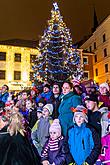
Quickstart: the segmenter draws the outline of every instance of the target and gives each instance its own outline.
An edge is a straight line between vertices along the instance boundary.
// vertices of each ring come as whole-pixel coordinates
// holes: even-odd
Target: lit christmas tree
[[[39,50],[41,54],[38,57],[34,62],[33,68],[34,72],[34,80],[39,79],[42,81],[46,81],[44,80],[55,82],[64,82],[62,81],[69,79],[73,74],[76,78],[80,72],[81,75],[80,69],[81,71],[80,58],[80,53],[76,50],[74,51],[72,47],[72,39],[70,35],[70,31],[66,26],[66,25],[63,21],[62,17],[60,14],[59,8],[56,2],[54,3],[53,4],[53,8],[51,12],[51,18],[48,22],[48,26],[46,30],[45,29],[44,34],[39,42]]]

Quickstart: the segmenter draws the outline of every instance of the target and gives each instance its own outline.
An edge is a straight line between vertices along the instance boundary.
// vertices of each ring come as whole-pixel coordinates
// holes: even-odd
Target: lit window
[[[104,53],[104,57],[108,56],[107,55],[107,49],[106,47],[103,51]]]
[[[87,57],[83,57],[83,64],[88,64],[88,58]]]
[[[94,61],[97,62],[97,55],[94,56]]]
[[[107,35],[103,34],[103,42],[107,41],[106,40],[106,36]]]
[[[108,64],[105,64],[105,73],[109,72],[108,71]]]
[[[21,72],[19,71],[14,71],[14,80],[21,80]]]
[[[5,75],[6,71],[2,70],[0,70],[0,79],[5,79]]]
[[[0,52],[0,61],[6,61],[6,52]]]
[[[95,72],[96,76],[98,76],[98,69],[96,67]]]
[[[17,62],[21,62],[21,54],[19,53],[15,53],[15,56],[14,61]]]
[[[89,79],[89,72],[84,72],[84,79]]]

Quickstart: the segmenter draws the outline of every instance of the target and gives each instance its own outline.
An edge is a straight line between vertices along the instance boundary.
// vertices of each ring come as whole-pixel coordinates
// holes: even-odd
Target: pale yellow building
[[[80,48],[94,53],[93,60],[93,70],[94,80],[99,84],[108,81],[106,82],[110,82],[110,14],[96,29],[95,31],[88,40],[84,43],[83,44]],[[92,66],[92,63],[91,64]]]
[[[38,48],[33,48],[21,46],[17,46],[7,45],[0,44],[0,88],[3,84],[7,84],[8,85],[10,90],[22,90],[26,87],[27,87],[31,86],[31,82],[30,80],[32,76],[33,72],[31,64],[32,64],[32,60],[34,60],[39,53],[37,49]]]

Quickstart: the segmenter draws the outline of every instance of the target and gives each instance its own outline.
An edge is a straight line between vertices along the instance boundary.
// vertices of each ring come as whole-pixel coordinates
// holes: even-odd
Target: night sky
[[[51,0],[1,0],[0,3],[0,40],[13,39],[38,40],[40,35],[42,35],[44,30],[47,26],[47,22],[51,17],[51,12],[50,12],[53,6],[52,5],[53,1]],[[60,0],[56,0],[58,3],[60,10],[62,16],[64,21],[69,29],[70,29],[73,40],[73,43],[83,38],[83,36],[90,34],[91,30],[93,26],[93,8],[95,5],[97,16],[99,23],[110,14],[110,0]]]

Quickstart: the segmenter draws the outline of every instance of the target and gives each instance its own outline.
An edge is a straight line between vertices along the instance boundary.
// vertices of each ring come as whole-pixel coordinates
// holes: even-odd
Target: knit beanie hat
[[[46,104],[43,108],[44,110],[44,108],[48,109],[48,110],[51,116],[53,112],[53,105],[51,104]]]
[[[87,110],[83,105],[79,105],[75,108],[71,108],[72,112],[74,112],[73,121],[75,124],[75,116],[79,114],[82,116],[83,116],[84,119],[86,123],[88,122],[87,111]]]
[[[109,87],[108,83],[105,82],[105,83],[100,84],[99,89],[100,87],[104,87],[108,90],[106,91],[109,91]]]
[[[98,97],[98,95],[94,94],[93,94],[86,96],[84,99],[85,101],[88,100],[95,102],[98,104],[99,104]]]
[[[61,128],[60,124],[59,119],[55,119],[51,125],[49,129],[49,132],[54,131],[58,133],[59,137],[61,136]]]
[[[43,88],[46,87],[50,89],[50,85],[49,84],[45,84],[43,87]]]

